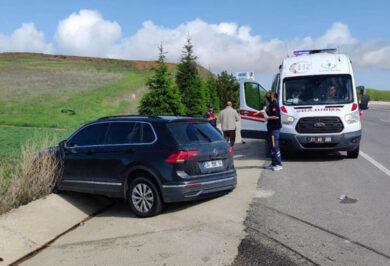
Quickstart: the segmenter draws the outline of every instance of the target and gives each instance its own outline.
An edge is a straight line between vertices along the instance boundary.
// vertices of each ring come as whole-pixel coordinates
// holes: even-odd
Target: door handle
[[[248,111],[244,111],[243,114],[245,116],[249,115],[248,114]]]

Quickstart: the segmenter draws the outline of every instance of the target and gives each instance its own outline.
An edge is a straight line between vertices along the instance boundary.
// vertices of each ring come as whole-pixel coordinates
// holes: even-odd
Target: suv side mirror
[[[64,148],[65,146],[66,140],[61,140],[63,141],[59,142],[58,146],[61,148]]]

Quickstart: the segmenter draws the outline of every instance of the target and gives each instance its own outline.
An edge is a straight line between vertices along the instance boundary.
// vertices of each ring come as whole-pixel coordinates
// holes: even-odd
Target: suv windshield
[[[324,75],[308,76],[285,78],[283,84],[283,105],[313,105],[336,104],[342,104],[351,103],[353,100],[353,89],[351,75]]]
[[[171,123],[173,124],[168,124],[168,128],[178,143],[181,144],[191,143],[208,142],[222,141],[224,140],[221,134],[212,126],[208,123]]]

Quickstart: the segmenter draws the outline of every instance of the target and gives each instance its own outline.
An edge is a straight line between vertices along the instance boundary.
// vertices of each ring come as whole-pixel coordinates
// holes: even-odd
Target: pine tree
[[[193,53],[193,46],[190,38],[188,38],[181,57],[180,62],[177,67],[176,79],[176,83],[179,89],[182,99],[182,101],[186,108],[186,114],[192,116],[199,116],[203,114],[207,108],[207,101],[205,93],[205,86],[202,86],[202,81],[200,76],[198,72],[196,60],[197,58]]]
[[[209,74],[206,81],[206,88],[208,92],[209,101],[209,105],[213,106],[214,110],[216,113],[220,111],[220,103],[218,95],[217,88],[216,78],[211,74]]]
[[[225,107],[227,101],[231,101],[233,105],[234,108],[238,109],[239,107],[239,90],[240,86],[238,81],[234,75],[232,74],[228,74],[227,71],[223,71],[218,76],[216,82],[217,91],[221,109]]]
[[[157,61],[157,67],[153,69],[153,74],[147,82],[147,84],[149,91],[144,95],[138,108],[139,113],[145,115],[182,115],[186,112],[183,104],[182,104],[180,95],[179,91],[176,86],[172,83],[171,75],[165,62],[166,58],[163,49],[162,45],[160,45],[159,50],[159,57]]]

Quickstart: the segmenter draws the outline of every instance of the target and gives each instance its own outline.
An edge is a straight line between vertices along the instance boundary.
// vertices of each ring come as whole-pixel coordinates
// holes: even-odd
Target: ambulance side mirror
[[[356,89],[358,93],[358,94],[363,95],[364,93],[365,87],[363,86],[357,86]]]

